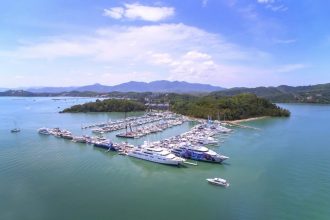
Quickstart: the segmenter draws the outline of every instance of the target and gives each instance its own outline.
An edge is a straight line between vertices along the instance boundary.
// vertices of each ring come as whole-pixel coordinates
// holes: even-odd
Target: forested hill
[[[210,93],[210,96],[216,97],[231,96],[244,93],[249,93],[254,94],[260,97],[266,98],[272,102],[281,103],[287,102],[310,103],[319,103],[330,104],[330,83],[326,84],[322,84],[309,86],[300,86],[296,87],[288,86],[284,85],[276,87],[267,87],[245,88],[234,88]]]
[[[182,93],[179,95],[184,95],[189,96],[194,95],[195,96],[209,96],[217,98],[218,97],[225,97],[232,96],[245,93],[255,94],[259,97],[265,98],[275,103],[284,103],[288,102],[295,103],[319,103],[330,104],[330,83],[326,84],[323,84],[307,86],[300,86],[296,87],[288,86],[284,85],[276,87],[267,87],[245,88],[244,87],[227,89],[213,92],[209,93],[191,93],[191,95],[188,95],[188,93]],[[146,98],[157,96],[163,96],[167,94],[175,94],[177,93],[157,92],[101,92],[86,92],[76,91],[56,93],[35,93],[27,91],[19,90],[7,90],[9,91],[0,92],[0,96],[4,96],[39,97],[62,96],[85,97],[108,97],[137,99],[137,100],[141,101]]]
[[[290,116],[290,111],[281,108],[267,100],[263,98],[260,98],[253,94],[241,94],[231,97],[217,97],[207,96],[203,97],[181,96],[175,96],[171,98],[171,110],[177,113],[198,118],[203,118],[207,119],[210,115],[213,119],[230,120],[245,119],[253,117],[268,116],[282,117],[286,117]]]
[[[91,102],[79,105],[75,105],[69,108],[63,110],[61,113],[68,113],[89,112],[125,112],[140,111],[144,111],[147,107],[142,103],[136,101],[119,99],[106,99],[106,100],[99,101],[101,100],[96,100],[95,102]]]
[[[172,111],[183,115],[207,119],[210,115],[214,120],[221,116],[221,119],[231,120],[244,119],[253,117],[266,116],[285,117],[290,116],[290,112],[284,109],[280,108],[276,105],[265,99],[259,98],[255,95],[251,94],[242,94],[231,97],[220,97],[216,98],[211,96],[198,96],[175,94],[170,94],[165,97],[161,97],[162,100],[170,103],[171,112]],[[140,101],[136,101],[120,99],[108,99],[101,101],[99,100],[80,105],[76,105],[63,110],[62,113],[93,112],[122,112],[141,111],[146,110],[146,104]]]

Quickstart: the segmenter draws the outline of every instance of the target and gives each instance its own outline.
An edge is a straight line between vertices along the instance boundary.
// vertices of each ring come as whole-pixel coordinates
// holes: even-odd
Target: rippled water
[[[220,165],[199,162],[197,166],[188,166],[184,168],[176,168],[121,156],[85,145],[55,138],[37,135],[36,129],[43,126],[67,128],[75,134],[88,134],[89,130],[80,130],[81,125],[121,118],[125,115],[119,113],[105,114],[58,114],[57,112],[67,106],[88,101],[87,99],[71,99],[53,100],[49,98],[9,98],[0,98],[0,220],[29,219],[33,220],[60,219],[198,219],[330,219],[330,213],[330,105],[299,105],[291,104],[282,106],[291,110],[292,116],[287,119],[275,118],[246,123],[261,130],[237,129],[229,137],[223,137],[224,143],[211,148],[231,157],[226,164]],[[133,143],[138,144],[147,139],[152,140],[169,137],[188,130],[193,125],[186,123],[182,126],[172,128],[161,134],[152,135],[140,140],[134,140]],[[205,178],[216,176],[222,177],[229,180],[231,184],[227,189],[206,184]],[[15,135],[8,131],[14,127],[15,122],[23,130]],[[109,137],[116,140],[112,133]]]

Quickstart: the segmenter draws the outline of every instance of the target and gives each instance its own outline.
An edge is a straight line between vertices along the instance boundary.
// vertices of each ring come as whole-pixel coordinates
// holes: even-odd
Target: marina
[[[55,128],[42,128],[38,129],[38,133],[42,135],[51,135],[78,143],[83,143],[87,144],[110,151],[114,151],[119,153],[122,155],[126,155],[158,163],[177,165],[182,165],[188,159],[209,162],[220,163],[229,158],[229,157],[219,154],[206,147],[208,145],[219,144],[215,137],[211,137],[221,134],[227,134],[233,131],[223,126],[219,123],[213,123],[205,122],[195,126],[189,131],[171,138],[153,142],[146,141],[141,145],[135,146],[126,142],[114,143],[109,139],[105,138],[102,136],[89,136],[85,135],[81,136],[75,136],[69,131],[65,129]]]
[[[91,136],[87,135],[75,136],[71,132],[66,129],[54,128],[42,128],[38,129],[38,133],[42,135],[49,135],[73,141],[73,142],[87,144],[99,148],[120,153],[120,155],[125,155],[158,163],[180,165],[184,164],[197,165],[186,161],[186,159],[216,163],[221,163],[229,158],[210,149],[207,146],[219,145],[219,138],[222,134],[227,135],[234,130],[227,128],[219,121],[203,120],[195,120],[196,125],[188,131],[178,135],[156,141],[146,141],[142,144],[136,145],[131,144],[126,141],[118,142],[114,142],[110,139],[103,136],[104,131],[113,131],[117,129],[125,127],[126,132],[116,134],[116,137],[124,138],[136,138],[147,135],[162,132],[167,129],[181,124],[192,119],[167,111],[166,112],[148,113],[141,116],[127,118],[125,113],[125,119],[89,126],[89,128],[97,126],[97,128],[92,129],[92,133],[97,135]],[[134,131],[127,132],[127,124],[130,126],[144,126],[138,128]]]

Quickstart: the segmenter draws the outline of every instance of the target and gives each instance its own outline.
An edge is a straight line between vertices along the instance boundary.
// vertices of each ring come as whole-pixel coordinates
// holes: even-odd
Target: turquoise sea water
[[[67,128],[75,134],[88,134],[90,130],[81,130],[81,125],[125,117],[121,113],[104,114],[58,114],[57,112],[67,106],[88,101],[88,99],[67,98],[60,100],[49,98],[0,98],[0,220],[9,220],[98,219],[139,219],[143,220],[154,219],[264,219],[330,219],[330,105],[312,105],[282,104],[292,112],[291,118],[273,118],[246,123],[261,130],[237,129],[231,135],[223,138],[224,143],[211,148],[231,157],[224,165],[211,164],[199,162],[197,166],[190,166],[179,168],[156,164],[118,155],[83,144],[79,144],[49,136],[39,136],[36,131],[40,126]],[[184,125],[170,129],[163,133],[146,137],[133,143],[138,144],[147,139],[152,140],[169,137],[188,130],[192,125],[186,122]],[[228,179],[231,185],[227,189],[210,185],[204,179],[217,176]],[[21,129],[21,133],[13,134],[9,131],[14,127],[15,122]],[[107,136],[118,141],[113,134]]]

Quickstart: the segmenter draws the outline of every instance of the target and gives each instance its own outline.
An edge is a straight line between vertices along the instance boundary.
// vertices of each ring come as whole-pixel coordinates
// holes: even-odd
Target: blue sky
[[[83,85],[98,83],[109,85],[130,81],[176,80],[211,84],[226,87],[249,86],[274,86],[283,84],[294,85],[305,85],[330,82],[330,16],[328,12],[330,1],[312,0],[179,0],[155,1],[75,0],[2,0],[0,10],[0,23],[1,27],[0,44],[0,87],[60,86]]]

